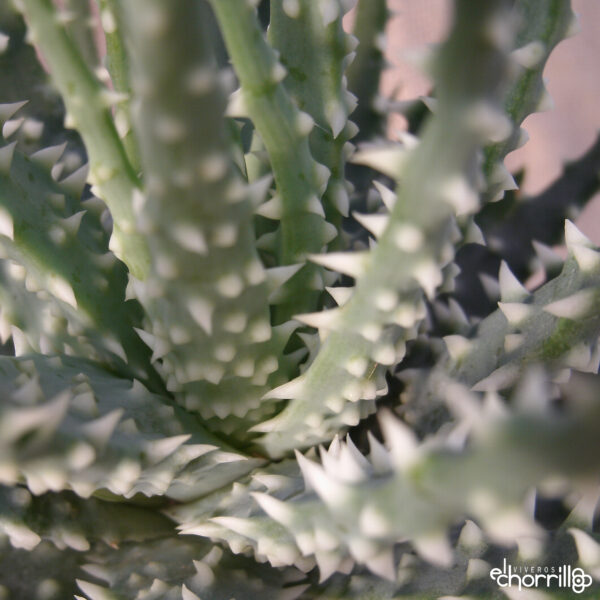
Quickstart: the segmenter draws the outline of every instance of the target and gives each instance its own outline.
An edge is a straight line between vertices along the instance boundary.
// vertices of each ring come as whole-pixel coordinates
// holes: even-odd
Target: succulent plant
[[[540,598],[590,597],[600,576],[600,548],[595,527],[600,429],[598,366],[600,251],[569,219],[598,186],[598,148],[567,168],[558,183],[536,199],[522,198],[503,158],[525,141],[521,121],[546,104],[542,70],[554,46],[574,30],[569,0],[455,0],[450,34],[421,63],[433,81],[432,97],[398,105],[378,94],[384,31],[389,15],[384,0],[359,0],[352,35],[342,25],[352,0],[97,0],[15,0],[0,6],[0,334],[5,353],[0,358],[0,598],[172,600],[514,597],[515,589],[496,586],[489,573],[506,559],[517,565],[573,565],[591,574],[582,594],[564,586],[538,590]],[[385,138],[387,116],[404,110],[410,129],[397,141]],[[524,285],[531,274],[544,266],[547,281],[535,290]],[[569,253],[564,260],[549,248],[563,239]]]

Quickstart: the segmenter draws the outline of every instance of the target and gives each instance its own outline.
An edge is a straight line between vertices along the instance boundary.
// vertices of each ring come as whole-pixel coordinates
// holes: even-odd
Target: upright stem
[[[253,7],[245,0],[211,0],[236,72],[240,80],[245,104],[250,117],[265,144],[271,164],[281,205],[279,249],[278,253],[280,265],[305,263],[307,254],[318,252],[337,235],[335,228],[326,222],[320,200],[323,168],[313,158],[309,148],[308,135],[312,129],[311,119],[295,106],[281,81],[285,76],[285,70],[264,38]],[[286,300],[278,307],[277,320],[284,321],[296,313],[315,309],[317,301],[315,294],[307,294],[307,289],[322,288],[322,282],[315,284],[320,268],[313,265],[306,265],[288,282]]]
[[[119,22],[119,6],[115,0],[98,0],[98,4],[104,29],[106,44],[106,65],[110,75],[112,84],[116,92],[126,95],[128,98],[119,103],[115,108],[115,122],[128,158],[133,168],[138,171],[140,166],[139,150],[131,128],[131,121],[129,97],[131,93],[129,67],[122,37],[122,32]]]
[[[134,191],[138,189],[139,183],[115,128],[110,110],[110,96],[89,69],[58,19],[50,0],[23,0],[20,5],[28,22],[33,39],[39,47],[47,62],[54,81],[65,101],[69,121],[82,135],[90,160],[90,179],[102,199],[107,203],[114,221],[113,234],[110,247],[118,257],[122,259],[137,278],[145,278],[149,267],[149,257],[145,238],[136,231],[132,205]]]
[[[353,33],[358,40],[355,58],[348,70],[348,89],[357,96],[358,101],[356,110],[353,114],[353,121],[359,126],[358,140],[368,139],[374,134],[381,134],[385,120],[381,112],[377,111],[374,104],[378,94],[380,79],[384,64],[383,48],[382,44],[385,26],[388,18],[388,13],[386,0],[359,0],[356,11]]]
[[[144,281],[133,280],[133,289],[148,314],[142,335],[154,351],[153,359],[178,403],[210,420],[215,429],[230,431],[231,415],[250,421],[249,411],[260,406],[260,401],[281,366],[279,361],[286,340],[270,327],[267,274],[255,248],[251,191],[235,170],[224,116],[226,100],[206,32],[209,7],[195,0],[174,5],[168,0],[129,0],[122,7],[132,71],[133,98],[136,105],[134,128],[140,147],[145,186],[135,206],[140,226],[147,234],[152,261],[148,278]]]
[[[266,433],[260,442],[271,455],[278,456],[294,447],[311,445],[333,437],[344,424],[355,424],[373,407],[376,391],[372,377],[378,363],[395,364],[405,341],[414,337],[425,312],[421,304],[422,288],[431,296],[442,282],[441,265],[452,259],[451,227],[455,212],[469,212],[477,209],[477,154],[495,127],[503,126],[503,117],[497,106],[507,72],[507,57],[513,27],[505,22],[509,0],[498,0],[472,5],[466,0],[458,0],[455,26],[449,39],[439,51],[436,68],[439,103],[437,111],[406,164],[395,204],[385,224],[375,228],[378,243],[368,254],[324,255],[318,262],[356,277],[356,286],[349,300],[341,307],[318,318],[319,332],[324,342],[312,365],[288,390],[289,404],[276,418],[255,428]],[[506,28],[503,36],[487,33],[497,27]],[[314,424],[308,432],[305,422]]]

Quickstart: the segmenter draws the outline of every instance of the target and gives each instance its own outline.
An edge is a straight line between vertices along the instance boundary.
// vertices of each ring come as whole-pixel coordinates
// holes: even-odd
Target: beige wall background
[[[578,15],[581,30],[579,34],[560,43],[551,56],[544,73],[554,104],[553,110],[532,115],[523,123],[531,138],[524,147],[510,154],[506,162],[510,169],[526,166],[526,176],[523,187],[526,193],[535,194],[543,189],[561,173],[563,164],[582,155],[592,144],[600,128],[600,0],[572,0],[573,9]],[[450,11],[450,0],[388,0],[389,7],[396,15],[391,19],[387,32],[387,58],[394,68],[385,73],[382,84],[383,93],[405,99],[426,94],[430,85],[420,72],[410,64],[410,55],[412,51],[443,39],[447,30]],[[600,196],[599,194],[580,216],[577,223],[584,232],[600,245]],[[395,119],[390,126],[390,135],[404,126],[401,119]]]

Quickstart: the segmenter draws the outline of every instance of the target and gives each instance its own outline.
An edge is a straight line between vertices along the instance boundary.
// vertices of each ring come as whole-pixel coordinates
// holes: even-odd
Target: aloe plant
[[[581,597],[598,592],[591,580],[600,576],[600,548],[594,528],[600,432],[598,368],[600,250],[567,219],[571,207],[583,205],[595,189],[598,165],[591,154],[564,173],[584,180],[573,198],[552,196],[551,224],[538,237],[538,227],[506,229],[520,215],[544,210],[544,194],[528,205],[513,194],[517,184],[502,162],[523,141],[522,120],[544,104],[543,66],[555,45],[572,32],[574,18],[568,0],[455,0],[450,34],[423,63],[434,84],[431,100],[406,105],[411,130],[397,143],[384,137],[386,118],[396,105],[378,98],[383,36],[389,15],[384,1],[358,0],[355,30],[346,32],[341,21],[356,2],[342,0],[211,0],[99,0],[95,8],[86,0],[17,0],[0,8],[0,120],[0,335],[6,351],[0,359],[0,598],[177,599],[491,598],[514,594],[489,576],[506,559],[517,565],[576,565],[591,574]],[[494,278],[477,266],[465,278],[458,267],[483,251],[501,265]],[[543,264],[547,281],[535,290],[525,288],[525,277]],[[459,303],[475,293],[479,273],[491,300]],[[544,244],[556,243],[563,229],[569,256],[563,260]],[[542,597],[572,597],[573,587],[538,590]]]

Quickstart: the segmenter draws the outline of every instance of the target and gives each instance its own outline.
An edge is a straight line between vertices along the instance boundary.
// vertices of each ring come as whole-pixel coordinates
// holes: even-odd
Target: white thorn
[[[366,561],[366,566],[372,573],[389,581],[395,582],[396,578],[396,574],[393,550],[390,548],[371,558]]]
[[[470,243],[477,244],[485,246],[485,239],[481,230],[477,224],[472,220],[469,225],[464,238],[464,243]]]
[[[143,213],[147,200],[147,196],[138,188],[134,188],[132,195],[132,205],[134,213],[139,216]]]
[[[330,242],[338,236],[338,232],[337,227],[330,223],[326,221],[322,224],[321,239],[321,243],[326,244]],[[327,277],[327,274],[324,275]]]
[[[575,542],[580,564],[587,568],[598,568],[600,565],[600,546],[588,533],[576,528],[571,528],[567,531],[571,534]]]
[[[33,550],[42,540],[39,536],[23,523],[17,522],[11,519],[3,519],[2,527],[3,533],[7,535],[10,541],[10,544],[16,549],[22,549],[28,551]]]
[[[429,298],[433,298],[437,288],[443,281],[442,273],[437,264],[431,261],[420,262],[414,269],[413,275],[425,292],[426,296]]]
[[[303,137],[309,135],[313,128],[315,124],[313,119],[310,114],[303,111],[299,111],[296,117],[296,128],[299,134]]]
[[[201,600],[201,598],[187,588],[185,584],[183,584],[182,587],[182,600]]]
[[[15,351],[15,356],[21,356],[30,352],[31,348],[29,342],[26,337],[24,332],[16,326],[12,325],[11,328],[11,334]]]
[[[540,539],[542,530],[524,511],[521,507],[517,508],[511,507],[500,511],[496,510],[484,520],[485,529],[494,542],[503,545],[513,544],[515,540],[522,537]]]
[[[0,207],[0,234],[5,236],[12,240],[14,239],[14,224],[12,216],[4,207]]]
[[[479,203],[479,195],[468,180],[462,175],[453,175],[444,182],[441,187],[441,193],[443,200],[449,204],[454,210],[457,216],[473,213],[478,209]]]
[[[392,413],[387,410],[382,410],[379,416],[379,421],[386,443],[390,448],[390,454],[395,466],[401,470],[405,470],[414,464],[418,456],[418,444],[417,439],[413,431],[406,425],[395,417]]]
[[[370,452],[369,458],[377,474],[389,473],[392,469],[392,463],[389,454],[383,445],[373,436],[371,432],[368,432],[368,436]]]
[[[21,131],[23,134],[26,139],[38,141],[41,137],[43,132],[44,127],[44,123],[35,119],[26,118],[21,128]]]
[[[106,108],[110,109],[118,104],[120,104],[128,101],[130,97],[129,94],[110,89],[105,89],[100,92],[100,97]]]
[[[321,0],[318,5],[323,21],[323,25],[326,27],[335,20],[337,19],[340,14],[340,7],[337,0]]]
[[[76,235],[80,227],[82,219],[87,210],[81,210],[67,218],[62,219],[62,224],[65,230],[72,236]]]
[[[420,99],[421,101],[431,113],[435,114],[437,111],[438,102],[437,98],[432,97],[428,96],[421,96]]]
[[[26,433],[39,429],[47,435],[57,429],[67,413],[70,403],[69,392],[63,392],[50,401],[36,405],[23,407],[17,410],[5,412],[3,416],[2,429],[2,434],[8,443],[21,437]],[[37,400],[42,394],[37,377],[27,381],[11,395],[11,399],[21,405],[25,402],[31,402]]]
[[[334,102],[329,102],[325,109],[327,121],[332,130],[333,138],[336,139],[343,130],[346,124],[348,116],[348,112],[342,103]],[[349,102],[349,108],[351,108],[351,102]]]
[[[180,446],[190,439],[191,434],[184,434],[180,435],[149,441],[144,444],[144,451],[149,462],[149,464],[153,465],[158,463],[174,453]]]
[[[76,308],[77,308],[77,301],[73,289],[67,280],[58,275],[52,274],[48,277],[47,287],[50,292],[59,299]]]
[[[457,545],[461,548],[461,546],[470,551],[474,551],[479,547],[485,544],[484,536],[482,531],[479,526],[472,521],[467,519],[460,533]]]
[[[388,211],[392,211],[397,201],[397,195],[391,190],[378,181],[374,181],[373,183],[380,195],[382,200]]]
[[[511,52],[510,57],[521,66],[527,69],[531,69],[535,67],[543,60],[546,50],[545,45],[538,40],[535,40],[518,49]]]
[[[510,353],[516,350],[522,346],[526,340],[525,335],[521,334],[506,334],[504,342],[504,349],[505,353]]]
[[[360,224],[377,238],[381,237],[386,228],[390,218],[386,215],[378,214],[361,214],[353,211],[352,215]]]
[[[530,293],[528,291],[521,283],[512,272],[507,263],[503,260],[501,263],[499,274],[499,282],[501,298],[502,302],[518,302],[524,300],[529,297]]]
[[[376,345],[371,354],[371,358],[377,363],[386,366],[392,366],[400,361],[397,350],[392,343],[380,343]]]
[[[444,533],[438,533],[416,538],[413,543],[418,554],[422,556],[427,561],[442,568],[450,568],[454,562],[454,556],[450,545]]]
[[[464,326],[469,327],[469,321],[464,311],[458,302],[453,298],[449,298],[448,303],[449,308],[451,317],[453,321],[462,327]]]
[[[204,255],[208,254],[208,247],[203,233],[196,226],[189,224],[178,224],[173,227],[171,236],[184,249],[197,254]]]
[[[30,158],[46,167],[47,169],[51,169],[57,162],[63,154],[67,144],[66,142],[58,145],[47,147],[37,151],[30,155]]]
[[[97,447],[101,448],[105,446],[122,417],[124,413],[124,409],[116,409],[92,421],[86,423],[82,426],[82,430],[85,436]]]
[[[79,579],[74,579],[79,588],[90,598],[94,600],[114,600],[114,595],[106,587],[89,582]],[[86,600],[80,596],[76,595],[75,598]]]
[[[598,295],[595,289],[586,289],[575,293],[565,298],[551,303],[543,307],[543,310],[555,316],[562,318],[568,318],[573,320],[587,316],[594,308],[596,304],[596,300]]]
[[[287,527],[292,527],[296,519],[293,507],[287,503],[267,494],[259,492],[251,492],[252,497],[255,499],[265,513],[280,523]]]
[[[299,0],[283,0],[283,9],[286,14],[289,18],[296,18],[300,15],[301,9]]]
[[[302,314],[293,316],[294,319],[311,327],[318,329],[330,330],[334,328],[339,315],[339,309],[332,309],[328,310],[325,310],[318,312]]]
[[[581,270],[584,272],[590,273],[596,271],[600,266],[600,253],[598,250],[579,245],[575,245],[570,249]]]
[[[13,142],[0,148],[0,173],[9,174],[11,166],[15,148],[16,146],[16,142]]]
[[[350,142],[345,142],[342,148],[342,155],[345,160],[350,161],[354,154],[356,150],[356,145]],[[358,133],[358,128],[355,124],[348,120],[348,128],[352,130],[353,136]]]
[[[265,270],[266,279],[269,296],[269,302],[276,301],[276,297],[277,293],[285,283],[299,271],[304,265],[302,264],[288,265],[270,268]]]
[[[196,297],[197,298],[192,298],[187,301],[187,309],[194,320],[209,336],[212,332],[212,316],[214,308],[213,304],[204,298]]]
[[[351,375],[357,378],[361,378],[365,373],[368,367],[368,360],[361,356],[359,356],[348,360],[344,366],[345,370]]]
[[[316,195],[311,195],[308,200],[306,204],[306,208],[307,212],[315,214],[325,219],[325,214],[322,203]]]
[[[507,190],[509,191],[518,189],[518,186],[513,176],[508,170],[504,164],[499,162],[494,166],[491,174],[490,175],[490,184],[499,186],[503,191]]]
[[[4,124],[2,128],[2,134],[4,138],[8,138],[19,130],[25,119],[24,116],[20,118],[7,120]]]
[[[355,278],[360,276],[365,272],[367,252],[333,252],[328,254],[318,255],[309,255],[309,260],[326,268]]]
[[[412,46],[401,51],[401,58],[405,61],[412,67],[423,73],[431,73],[434,53],[435,48],[435,44],[429,44],[416,47]]]
[[[564,364],[577,370],[583,372],[596,372],[598,365],[597,360],[593,360],[592,351],[585,342],[572,347],[572,348],[564,357]]]
[[[392,290],[384,288],[373,290],[373,298],[374,304],[378,310],[388,313],[394,310],[398,305],[398,301],[399,301],[397,293]]]
[[[326,291],[330,294],[336,303],[340,306],[344,305],[348,301],[352,295],[354,287],[325,287]]]
[[[302,376],[294,379],[278,387],[271,390],[264,395],[262,399],[291,399],[298,398],[301,394],[304,387],[304,380]]]
[[[319,189],[321,196],[325,191],[327,187],[329,180],[331,176],[331,170],[326,166],[322,164],[317,162],[314,166],[315,173],[317,185]]]
[[[576,246],[582,246],[590,248],[595,248],[594,244],[590,241],[588,237],[584,235],[574,223],[567,219],[565,222],[565,242],[569,250]]]
[[[313,489],[326,504],[333,507],[338,506],[345,503],[348,495],[348,487],[327,474],[321,466],[309,460],[297,451],[295,451],[297,461],[303,476],[309,488]]]
[[[280,62],[275,62],[271,70],[271,80],[274,84],[283,81],[287,75],[287,71],[284,66]]]
[[[460,335],[449,335],[442,338],[446,345],[449,354],[452,359],[457,362],[469,353],[472,343],[470,340]]]
[[[255,214],[259,215],[272,220],[280,220],[282,215],[283,207],[280,197],[276,195],[274,196],[268,201],[262,204],[255,209]]]
[[[240,88],[231,94],[225,112],[225,116],[233,118],[248,118],[248,112],[244,96],[243,90]]]
[[[409,253],[413,253],[419,250],[422,246],[424,242],[424,236],[422,231],[417,227],[409,223],[401,223],[393,226],[392,233],[395,246],[401,251]]]
[[[518,302],[498,302],[498,306],[508,321],[511,326],[519,326],[536,312],[536,309],[533,305],[525,304]]]
[[[341,561],[341,557],[340,554],[334,551],[330,552],[320,550],[316,550],[314,554],[319,570],[319,584],[324,582],[336,572]]]
[[[18,102],[0,104],[0,121],[4,122],[9,119],[21,108],[29,102],[27,100]]]
[[[88,176],[89,164],[86,163],[67,177],[63,179],[59,182],[62,188],[67,190],[72,195],[78,199],[81,195]]]
[[[269,173],[250,183],[247,187],[247,192],[250,202],[254,209],[255,209],[264,203],[273,180],[273,175]]]
[[[331,188],[331,197],[335,206],[338,211],[342,216],[347,217],[349,213],[349,209],[350,201],[349,197],[348,192],[343,184],[337,183]]]
[[[397,145],[385,146],[362,147],[352,157],[352,163],[367,166],[376,170],[386,175],[395,180],[401,176],[407,157],[408,150],[397,143]]]

